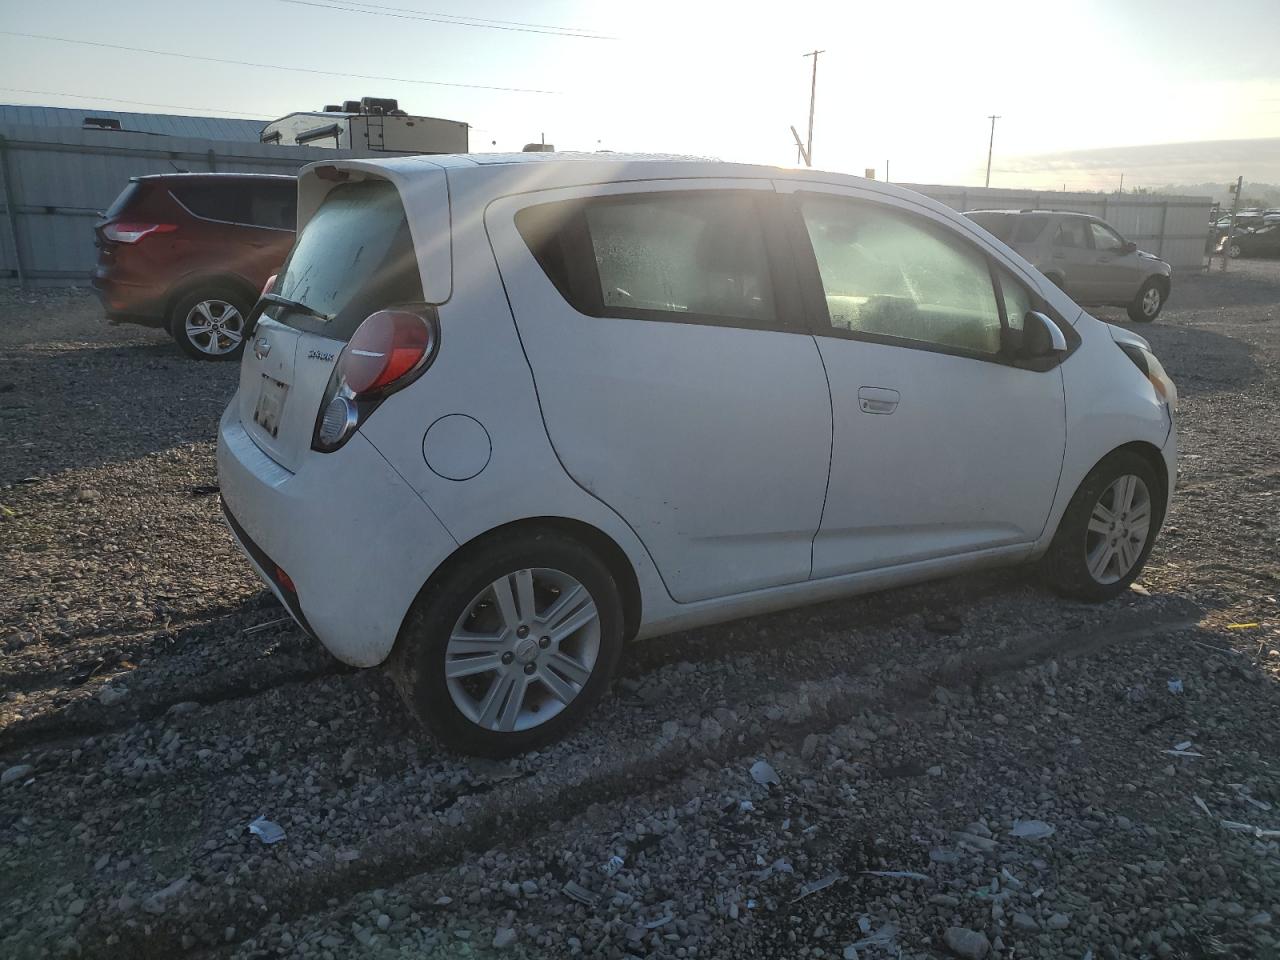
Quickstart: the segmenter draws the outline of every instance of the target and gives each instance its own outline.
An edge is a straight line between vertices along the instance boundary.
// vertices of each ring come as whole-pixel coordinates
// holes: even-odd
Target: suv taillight
[[[130,244],[136,243],[148,235],[159,233],[170,233],[177,230],[177,225],[164,223],[114,222],[105,225],[102,229],[103,236],[108,240],[119,243]]]
[[[407,305],[376,311],[362,322],[340,354],[322,399],[313,434],[312,449],[321,452],[331,452],[341,447],[384,399],[411,383],[429,367],[439,349],[439,323],[434,308],[427,305]]]

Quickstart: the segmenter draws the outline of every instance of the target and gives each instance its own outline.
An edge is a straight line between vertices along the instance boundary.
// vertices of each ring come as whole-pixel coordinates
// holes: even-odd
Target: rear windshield
[[[965,215],[1004,242],[1011,245],[1032,243],[1040,236],[1048,222],[1048,216],[1039,214],[1024,214],[1000,212],[972,212]]]
[[[140,184],[135,181],[130,181],[104,214],[104,219],[110,220],[120,216],[140,191]]]
[[[328,195],[299,236],[276,285],[274,292],[334,318],[327,320],[275,304],[264,311],[274,319],[295,328],[347,341],[366,316],[387,306],[423,301],[421,277],[404,209],[395,186],[386,181],[372,180],[336,186]]]

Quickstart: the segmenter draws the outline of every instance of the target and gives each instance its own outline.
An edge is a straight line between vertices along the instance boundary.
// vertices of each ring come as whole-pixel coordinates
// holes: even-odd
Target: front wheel
[[[1135,322],[1151,322],[1156,319],[1163,307],[1166,295],[1166,287],[1155,278],[1151,278],[1144,283],[1135,297],[1128,307],[1128,316]]]
[[[246,323],[252,308],[252,302],[238,291],[220,288],[194,290],[175,302],[169,318],[170,333],[184,353],[196,360],[236,360],[243,352]]]
[[[490,756],[511,756],[556,740],[577,725],[606,689],[621,652],[624,622],[619,591],[607,567],[588,548],[554,531],[536,531],[511,540],[495,541],[461,560],[423,591],[406,621],[391,662],[391,673],[408,708],[444,745],[460,752]]]
[[[1103,459],[1086,477],[1069,504],[1042,565],[1045,580],[1052,589],[1064,595],[1097,603],[1113,598],[1126,590],[1142,571],[1164,517],[1158,480],[1150,464],[1141,455],[1122,449]]]

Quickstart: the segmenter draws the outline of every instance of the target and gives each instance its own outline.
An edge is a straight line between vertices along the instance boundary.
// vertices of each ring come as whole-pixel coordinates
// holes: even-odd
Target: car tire
[[[1164,495],[1155,471],[1147,460],[1131,450],[1119,450],[1106,457],[1086,476],[1067,507],[1050,547],[1041,563],[1042,577],[1050,588],[1064,596],[1091,602],[1104,602],[1123,593],[1142,571],[1163,521]]]
[[[620,591],[607,566],[588,547],[549,528],[496,539],[470,550],[425,586],[406,619],[390,661],[390,673],[409,711],[447,748],[465,754],[500,757],[522,753],[559,739],[576,726],[606,691],[623,646],[624,620]]]
[[[1231,243],[1228,249],[1228,254],[1230,258],[1235,259],[1242,257],[1242,249],[1238,243]]]
[[[252,297],[231,286],[219,285],[198,288],[182,295],[174,303],[169,313],[168,328],[171,335],[186,355],[192,359],[208,361],[239,360],[244,348],[244,332],[253,304]]]
[[[1167,297],[1167,287],[1157,279],[1153,277],[1144,282],[1136,295],[1127,308],[1128,315],[1133,322],[1146,323],[1152,322],[1159,316]]]

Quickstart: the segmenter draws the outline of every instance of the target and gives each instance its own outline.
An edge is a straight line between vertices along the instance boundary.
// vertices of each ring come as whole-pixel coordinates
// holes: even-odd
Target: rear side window
[[[1010,243],[1012,240],[1015,216],[1008,213],[971,212],[964,215],[1005,243]]]
[[[1048,216],[1031,214],[1019,216],[1013,234],[1012,244],[1026,244],[1031,243],[1038,239],[1043,232],[1049,221]]]
[[[174,197],[195,216],[210,220],[276,229],[296,229],[296,182],[267,180],[231,180],[223,182],[197,182],[176,184],[170,188]]]
[[[1068,217],[1057,222],[1053,239],[1053,244],[1060,247],[1079,248],[1087,247],[1085,229],[1086,223],[1082,218]]]
[[[235,223],[249,223],[249,190],[240,184],[224,183],[195,182],[174,184],[169,191],[189,211],[196,216],[207,219]]]
[[[269,306],[265,312],[274,319],[298,329],[346,341],[365,318],[380,308],[423,301],[421,276],[403,205],[395,187],[387,181],[372,180],[340,185],[331,190],[297,239],[274,291],[332,318],[327,320],[278,305]]]
[[[756,198],[747,192],[721,191],[644,194],[559,202],[527,208],[516,215],[516,226],[545,272],[575,309],[586,315],[768,327],[776,323],[775,300],[761,212]]]

